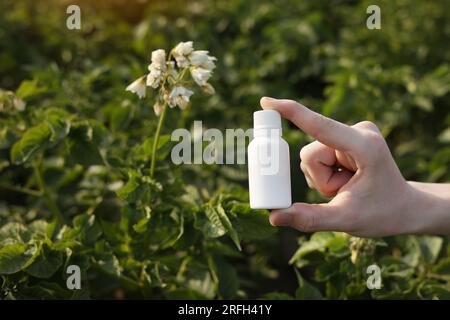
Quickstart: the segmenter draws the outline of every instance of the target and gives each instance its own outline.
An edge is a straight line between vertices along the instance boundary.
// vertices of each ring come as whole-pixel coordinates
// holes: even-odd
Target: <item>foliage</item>
[[[0,4],[0,152],[0,288],[1,298],[152,298],[268,298],[272,299],[369,298],[450,298],[450,248],[447,237],[412,235],[382,239],[357,239],[341,233],[327,232],[306,235],[290,230],[277,230],[268,224],[268,212],[249,209],[245,165],[172,165],[168,157],[172,146],[168,135],[174,128],[190,128],[193,120],[202,120],[205,127],[251,127],[251,114],[262,95],[300,99],[325,114],[348,123],[369,119],[379,124],[406,179],[441,182],[450,180],[450,58],[448,26],[450,19],[446,1],[381,1],[382,30],[365,29],[367,1],[332,2],[328,1],[180,1],[138,2],[127,1],[79,2],[82,9],[82,30],[65,29],[66,2],[53,0],[44,2],[3,0]],[[166,126],[158,144],[154,177],[149,172],[157,120],[151,104],[123,91],[128,83],[140,77],[153,49],[170,47],[189,38],[218,58],[212,83],[217,93],[212,97],[194,96],[188,110],[167,112]],[[296,201],[323,201],[315,192],[309,190],[297,171],[293,170],[293,192]],[[82,290],[66,290],[66,268],[75,263],[83,270]],[[382,268],[383,288],[368,291],[366,268],[374,262]],[[309,139],[288,123],[285,132],[294,156]],[[298,159],[292,159],[292,168],[298,167]]]

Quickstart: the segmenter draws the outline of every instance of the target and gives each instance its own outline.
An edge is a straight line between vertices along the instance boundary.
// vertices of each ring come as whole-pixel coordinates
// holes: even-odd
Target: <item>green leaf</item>
[[[133,170],[129,170],[129,176],[130,176],[128,181],[122,188],[117,191],[117,195],[122,199],[127,201],[130,203],[134,203],[138,202],[144,205],[151,206],[149,205],[153,204],[154,196],[158,193],[162,191],[162,185],[155,180],[147,176],[143,176],[139,173]]]
[[[0,274],[13,274],[19,271],[26,266],[27,263],[33,255],[28,252],[29,245],[16,243],[14,244],[10,244],[5,246],[0,249]]]
[[[60,251],[64,251],[65,249],[77,247],[82,245],[79,241],[73,240],[57,240],[52,246],[54,250]]]
[[[400,257],[403,262],[412,267],[416,267],[419,265],[422,256],[420,246],[416,236],[408,235],[406,236],[397,237],[395,238],[404,251],[404,255]]]
[[[55,142],[59,141],[68,135],[67,134],[70,132],[71,124],[70,115],[65,110],[54,108],[46,110],[45,117],[46,122],[49,127],[51,132],[50,141]]]
[[[299,260],[303,257],[315,251],[323,252],[325,250],[332,244],[334,249],[336,245],[335,238],[338,237],[342,237],[342,235],[338,235],[332,232],[317,232],[312,235],[309,241],[303,242],[297,250],[292,257],[289,262],[291,264]]]
[[[171,149],[171,144],[169,143],[171,140],[171,135],[161,135],[159,138],[157,151],[158,149],[157,158],[158,160],[164,159]],[[149,160],[151,156],[153,151],[153,147],[154,139],[155,138],[151,137],[145,140],[140,147],[138,153],[145,160]]]
[[[83,127],[79,127],[70,134],[67,145],[68,149],[73,161],[86,167],[94,165],[104,165],[104,161],[98,147],[93,138],[92,128],[88,126]]]
[[[339,269],[340,265],[339,260],[334,260],[330,261],[325,261],[320,264],[316,269],[314,273],[314,280],[319,282],[323,282],[327,281],[335,275],[340,271]]]
[[[121,269],[120,264],[118,258],[114,254],[109,245],[105,241],[101,241],[95,244],[95,259],[99,267],[105,272],[112,275],[117,276],[121,275]]]
[[[233,224],[239,235],[242,240],[252,241],[257,240],[262,240],[267,238],[273,235],[277,232],[276,228],[270,225],[268,217],[269,217],[269,212],[264,210],[254,210],[250,208],[248,204],[241,203],[237,202],[233,202],[230,211],[235,218],[233,220]]]
[[[295,271],[297,277],[298,283],[298,287],[295,294],[296,299],[303,300],[316,300],[323,299],[323,298],[319,290],[306,281],[301,275],[299,271],[296,268]]]
[[[216,241],[210,241],[206,243],[205,242],[205,247],[208,252],[212,254],[220,255],[224,257],[231,258],[240,258],[244,257],[243,253],[240,251],[235,250],[235,247],[233,243],[233,245],[229,245],[228,243]]]
[[[147,207],[145,211],[145,216],[143,217],[135,224],[133,226],[134,231],[138,233],[143,233],[143,232],[147,231],[147,226],[150,220],[151,216],[150,212],[150,208]]]
[[[450,143],[450,127],[448,128],[447,128],[439,134],[438,139],[441,143]]]
[[[75,217],[73,221],[74,227],[73,229],[67,231],[64,235],[64,240],[78,240],[86,245],[94,244],[97,240],[100,235],[101,235],[102,231],[101,227],[97,221],[95,215],[86,214],[82,214]]]
[[[221,295],[224,299],[231,299],[235,298],[237,291],[239,288],[239,281],[236,269],[224,259],[218,256],[213,258],[216,273],[218,279],[219,291]]]
[[[117,195],[122,199],[126,200],[130,194],[136,190],[139,186],[140,184],[139,175],[135,172],[130,172],[130,176],[128,181],[122,188],[117,191]]]
[[[446,257],[438,262],[437,264],[433,266],[433,272],[438,274],[445,275],[449,275],[450,277],[450,257]]]
[[[443,241],[444,240],[440,237],[434,236],[421,236],[416,238],[419,243],[421,252],[422,252],[422,256],[425,262],[425,263],[430,264],[430,265],[434,263],[438,257],[440,251],[442,247]]]
[[[127,104],[126,104],[119,106],[115,106],[111,109],[110,118],[111,129],[115,131],[122,130],[126,129],[129,125],[133,118],[134,114],[134,108]]]
[[[69,151],[73,161],[85,167],[95,165],[104,165],[104,161],[102,156],[97,146],[93,142],[89,141],[82,140],[78,140],[71,138],[69,144]]]
[[[124,231],[120,228],[120,224],[110,222],[105,220],[101,220],[101,224],[104,236],[105,236],[108,241],[112,244],[117,244],[123,242],[125,242],[125,236]]]
[[[33,234],[32,238],[41,240],[49,237],[48,236],[49,223],[44,220],[34,220],[29,226],[29,231]]]
[[[239,236],[234,228],[225,212],[225,211],[220,203],[215,207],[215,209],[220,219],[225,228],[227,229],[228,233],[236,246],[240,251],[242,250],[240,244]]]
[[[35,277],[40,278],[50,278],[61,266],[63,262],[62,254],[60,251],[54,250],[46,243],[42,243],[37,251],[33,257],[33,262],[24,270],[29,274]]]
[[[184,216],[182,213],[178,214],[177,212],[179,212],[177,210],[173,210],[170,215],[173,221],[177,222],[178,224],[178,233],[173,233],[173,236],[170,236],[163,241],[163,245],[162,247],[163,249],[171,247],[175,245],[182,237],[184,233]]]
[[[187,287],[192,290],[197,292],[199,294],[204,298],[208,299],[212,299],[215,294],[215,288],[213,280],[212,280],[210,272],[206,269],[194,266],[190,268],[187,276],[186,283]]]
[[[383,276],[389,277],[402,278],[406,278],[411,277],[414,273],[414,268],[410,264],[406,263],[403,259],[397,258],[390,256],[385,256],[381,258],[380,262],[383,272]]]
[[[44,118],[40,124],[26,130],[19,141],[14,144],[11,150],[11,160],[16,164],[20,164],[29,160],[39,151],[56,144],[69,134],[71,125],[70,116],[68,113],[60,109],[52,108],[47,110],[46,110]]]
[[[439,299],[446,300],[450,299],[450,287],[447,282],[447,284],[443,284],[431,279],[426,279],[419,283],[417,288],[417,292],[418,296],[422,299],[431,299],[435,300]]]
[[[52,133],[50,128],[47,123],[42,123],[38,125],[27,130],[23,135],[21,139],[14,144],[11,150],[11,161],[16,164],[20,164],[29,161],[36,153],[44,148],[49,141]]]
[[[217,212],[213,207],[209,206],[207,206],[204,211],[205,216],[206,214],[207,220],[203,223],[202,230],[206,237],[211,238],[217,238],[223,236],[227,231],[226,227],[223,224],[218,213]]]
[[[58,284],[54,282],[40,281],[38,284],[25,287],[22,291],[25,298],[29,298],[34,299],[38,298],[41,299],[69,299],[73,293],[72,290],[67,290],[67,287],[62,287]],[[83,289],[81,290],[73,290],[76,291],[84,291]]]
[[[73,123],[67,144],[69,153],[74,161],[84,166],[99,165],[104,165],[104,160],[99,150],[99,146],[103,138],[107,131],[101,124],[96,121],[90,120],[81,120]]]
[[[7,246],[5,245],[17,243],[22,244],[26,244],[31,239],[32,235],[31,231],[27,229],[24,225],[15,222],[11,222],[4,225],[0,230],[0,247]]]
[[[266,294],[265,294],[260,298],[263,300],[294,300],[294,298],[290,295],[286,293],[282,292],[271,292]]]
[[[19,87],[16,92],[16,95],[20,98],[26,100],[31,97],[36,96],[43,93],[47,91],[47,89],[45,88],[39,87],[36,80],[24,80],[26,81],[22,81],[21,85]]]

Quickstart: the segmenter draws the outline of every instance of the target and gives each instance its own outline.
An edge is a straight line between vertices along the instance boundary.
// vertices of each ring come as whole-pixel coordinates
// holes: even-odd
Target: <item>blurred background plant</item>
[[[377,239],[357,239],[342,233],[324,232],[311,235],[268,226],[268,212],[249,210],[245,165],[172,165],[167,157],[170,151],[169,131],[181,127],[190,128],[194,120],[202,120],[205,128],[251,127],[253,111],[257,110],[259,98],[264,95],[297,99],[327,115],[349,124],[368,119],[379,125],[404,176],[411,180],[448,182],[450,178],[450,14],[447,1],[378,1],[382,17],[382,30],[368,30],[365,26],[369,1],[250,1],[244,0],[218,1],[80,1],[82,30],[69,30],[65,27],[66,7],[74,1],[48,1],[3,0],[0,4],[0,210],[0,290],[2,298],[344,298],[450,298],[450,247],[446,236],[406,236]],[[212,83],[217,93],[210,98],[195,94],[187,111],[176,110],[167,114],[167,126],[162,133],[154,180],[148,172],[157,120],[152,105],[123,89],[141,75],[153,49],[168,48],[188,38],[218,58]],[[315,191],[309,191],[299,169],[292,171],[294,201],[323,201]],[[291,148],[293,169],[300,164],[296,154],[310,139],[286,122],[285,132]],[[66,290],[66,266],[77,263],[83,271],[82,290]],[[374,262],[382,268],[382,290],[368,290],[366,268]]]

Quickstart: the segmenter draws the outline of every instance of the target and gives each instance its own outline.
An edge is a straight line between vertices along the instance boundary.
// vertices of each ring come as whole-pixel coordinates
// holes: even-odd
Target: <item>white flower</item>
[[[216,66],[214,61],[218,60],[214,57],[210,56],[208,56],[208,60],[203,63],[202,63],[201,67],[208,70],[213,70]]]
[[[211,70],[215,69],[215,65],[214,61],[217,60],[215,57],[209,56],[209,52],[205,50],[196,50],[191,53],[189,57],[190,62],[192,66],[196,67],[200,67],[204,69]]]
[[[174,79],[176,79],[177,78],[179,73],[178,72],[175,66],[175,62],[171,61],[169,62],[167,62],[167,66],[169,70],[170,76]]]
[[[214,88],[211,84],[207,83],[205,85],[201,87],[202,91],[206,93],[206,94],[213,95],[215,94],[215,90]]]
[[[126,91],[129,91],[137,94],[139,98],[144,98],[146,95],[146,86],[145,79],[144,81],[145,76],[142,76],[130,84],[126,89]]]
[[[158,116],[162,113],[164,106],[165,102],[172,108],[177,106],[184,110],[187,107],[191,96],[193,92],[185,87],[177,84],[182,82],[185,72],[188,68],[195,83],[201,87],[202,91],[208,94],[215,94],[214,87],[207,82],[211,77],[213,69],[216,67],[215,62],[217,59],[209,55],[209,52],[205,50],[194,50],[192,40],[185,42],[181,42],[170,52],[169,57],[173,56],[175,61],[167,60],[166,51],[162,49],[152,50],[151,57],[151,62],[148,66],[149,73],[136,80],[125,89],[137,94],[141,98],[146,97],[146,85],[155,89],[163,85],[159,94],[158,100],[153,106],[154,111]],[[18,109],[25,107],[18,103]],[[179,68],[183,69],[181,74]]]
[[[182,86],[177,86],[175,87],[174,87],[169,95],[168,100],[169,106],[173,108],[173,107],[178,106],[182,109],[184,110],[187,106],[189,102],[190,97],[193,93],[194,92]]]
[[[208,55],[209,52],[205,50],[195,50],[189,55],[189,59],[192,65],[195,66],[200,66],[207,61],[209,56]]]
[[[169,102],[169,92],[167,90],[163,90],[163,100]]]
[[[158,100],[153,106],[154,111],[157,116],[158,116],[162,113],[163,107],[163,106]]]
[[[21,99],[16,97],[13,99],[14,107],[19,111],[24,111],[25,109],[26,103]]]
[[[177,64],[180,68],[184,68],[189,66],[189,61],[187,57],[189,55],[190,55],[193,50],[193,44],[192,40],[187,42],[180,42],[172,51],[172,53],[177,63]]]
[[[192,76],[195,82],[200,86],[205,86],[207,81],[208,81],[211,76],[212,72],[211,70],[206,69],[199,67],[191,67],[190,70]]]
[[[161,49],[152,51],[151,58],[152,63],[147,67],[150,72],[147,77],[147,85],[153,88],[157,88],[159,85],[167,69],[166,62],[166,57],[165,50]]]
[[[193,43],[192,41],[189,41],[185,42],[181,42],[173,49],[173,53],[174,53],[186,56],[190,54],[193,50]]]
[[[213,62],[217,59],[215,57],[209,56],[209,52],[205,50],[196,50],[189,55],[189,59],[192,67],[190,69],[191,74],[194,80],[199,86],[204,87],[211,76],[212,75],[212,71],[215,67],[215,63]]]
[[[157,88],[159,85],[163,77],[163,70],[154,66],[152,63],[149,67],[150,72],[147,76],[147,83],[146,81],[147,86],[149,86],[153,88]]]
[[[152,64],[160,65],[164,66],[166,61],[166,55],[165,50],[161,49],[157,49],[159,50],[154,50],[151,55],[151,60]]]

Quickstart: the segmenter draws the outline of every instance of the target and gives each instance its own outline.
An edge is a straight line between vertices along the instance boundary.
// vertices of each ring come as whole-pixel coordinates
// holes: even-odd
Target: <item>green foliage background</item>
[[[152,49],[162,48],[168,50],[180,41],[193,40],[197,49],[206,49],[219,60],[212,80],[218,94],[210,98],[197,94],[187,111],[169,110],[164,133],[180,127],[190,128],[194,120],[202,120],[205,128],[250,127],[261,95],[298,99],[328,116],[350,124],[367,119],[378,123],[404,176],[411,180],[442,182],[450,180],[450,13],[447,0],[427,1],[414,0],[376,1],[382,12],[382,30],[366,29],[366,8],[374,1],[241,1],[76,1],[82,10],[82,30],[72,32],[65,27],[66,7],[74,1],[42,1],[6,0],[0,1],[0,183],[0,298],[50,298],[260,298],[305,299],[328,298],[450,298],[450,247],[446,236],[405,236],[380,239],[357,239],[341,233],[324,232],[311,235],[284,229],[277,230],[268,224],[268,212],[248,208],[246,166],[173,166],[167,157],[171,146],[168,136],[163,136],[155,180],[148,177],[148,165],[156,119],[149,99],[141,100],[123,89],[146,70]],[[295,201],[324,201],[313,191],[309,191],[299,170],[298,150],[310,140],[287,122],[285,132],[291,148],[293,189]],[[66,290],[66,266],[77,263],[83,271],[82,290]],[[366,268],[374,262],[382,268],[383,289],[368,291]],[[19,98],[27,104],[21,112]]]

